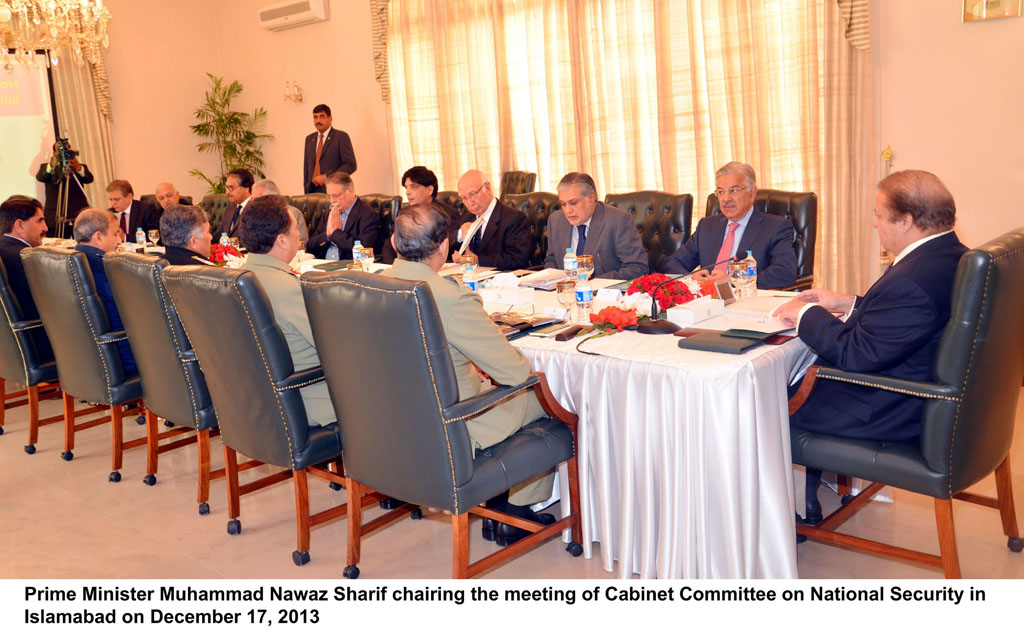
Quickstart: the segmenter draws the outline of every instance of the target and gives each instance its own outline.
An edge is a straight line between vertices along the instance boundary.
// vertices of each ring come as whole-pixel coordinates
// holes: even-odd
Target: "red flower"
[[[663,311],[667,309],[693,300],[694,296],[686,284],[678,280],[670,282],[658,288],[662,284],[671,278],[660,272],[640,277],[632,281],[626,294],[646,293],[651,295],[655,288],[659,290],[653,295],[658,304],[659,308]],[[701,297],[709,294],[702,286]]]
[[[241,256],[237,248],[231,245],[215,244],[211,246],[210,261],[220,266],[225,266],[227,262],[227,255],[231,255],[237,257]]]
[[[624,310],[615,306],[609,306],[604,308],[597,314],[590,314],[590,319],[595,328],[609,331],[613,330],[621,332],[623,328],[637,325],[638,321],[636,310]]]

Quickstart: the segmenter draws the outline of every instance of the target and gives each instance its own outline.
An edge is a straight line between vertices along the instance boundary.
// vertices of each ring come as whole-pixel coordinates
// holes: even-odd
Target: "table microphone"
[[[669,283],[687,277],[691,273],[684,273],[668,279],[657,286],[651,293],[652,300],[651,319],[638,323],[637,328],[638,332],[642,334],[671,334],[678,331],[682,328],[669,320],[658,319],[658,311],[656,297],[657,292],[664,286]]]

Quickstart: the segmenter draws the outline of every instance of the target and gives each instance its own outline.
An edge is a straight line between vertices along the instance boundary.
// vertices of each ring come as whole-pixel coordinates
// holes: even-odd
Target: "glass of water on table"
[[[575,281],[571,280],[564,280],[556,283],[556,290],[557,300],[562,307],[566,310],[566,321],[573,322],[573,309],[575,305]]]
[[[366,272],[372,272],[371,266],[374,262],[374,251],[372,247],[362,247],[362,260],[363,270]]]
[[[593,255],[577,255],[578,268],[577,273],[584,273],[588,279],[592,277],[594,270]]]

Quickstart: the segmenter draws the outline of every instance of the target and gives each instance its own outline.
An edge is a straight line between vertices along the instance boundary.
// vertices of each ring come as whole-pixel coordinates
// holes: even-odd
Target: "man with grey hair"
[[[481,171],[474,169],[466,172],[458,181],[458,194],[467,212],[463,214],[456,239],[460,244],[459,250],[452,254],[452,261],[459,262],[464,253],[476,254],[480,266],[493,267],[499,270],[514,270],[527,267],[529,263],[530,241],[530,223],[523,212],[502,203],[494,196],[490,182]]]
[[[594,277],[629,280],[648,274],[649,270],[647,255],[631,215],[617,208],[597,201],[596,186],[591,176],[581,172],[570,172],[563,177],[557,187],[561,210],[551,214],[547,221],[548,243],[545,267],[564,269],[563,259],[567,248],[572,248],[577,255],[592,255],[594,262]]]
[[[283,195],[276,183],[268,179],[256,181],[251,190],[253,197],[261,197],[265,195]],[[295,219],[300,236],[301,241],[304,245],[308,242],[309,238],[307,225],[301,211],[296,207],[289,204],[287,208],[289,212]]]
[[[160,225],[161,238],[166,250],[164,258],[173,265],[216,265],[209,261],[212,239],[207,213],[199,206],[177,205],[170,205],[161,216]]]
[[[726,273],[728,260],[735,256],[745,256],[748,250],[758,262],[757,287],[762,289],[787,287],[795,283],[797,272],[796,254],[793,246],[794,230],[791,222],[784,217],[762,213],[752,205],[757,191],[755,174],[751,165],[733,161],[722,166],[716,173],[716,191],[722,214],[703,218],[692,236],[677,252],[663,261],[660,268],[666,273],[683,273],[699,269],[695,274],[695,279],[704,280],[714,273]]]

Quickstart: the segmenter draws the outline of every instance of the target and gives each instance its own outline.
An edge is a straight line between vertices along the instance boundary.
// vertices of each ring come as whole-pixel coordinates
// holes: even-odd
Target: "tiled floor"
[[[345,562],[345,526],[343,518],[312,531],[310,563],[299,569],[291,561],[295,538],[293,493],[290,481],[242,498],[242,535],[230,536],[225,533],[226,511],[224,481],[213,482],[210,516],[198,516],[195,501],[195,446],[162,455],[156,486],[143,485],[145,454],[142,447],[126,452],[122,483],[109,483],[110,427],[100,426],[78,434],[73,462],[61,461],[62,424],[43,427],[35,456],[25,454],[27,407],[8,411],[0,448],[0,577],[33,578],[340,578]],[[451,548],[448,516],[427,512],[421,521],[402,520],[365,538],[360,566],[364,578],[444,578],[450,575]],[[956,534],[965,578],[1024,578],[1024,554],[1010,554],[1002,534],[997,511],[957,501],[955,506]],[[896,491],[894,503],[873,503],[842,529],[931,552],[938,551],[930,499]],[[809,542],[798,548],[800,575],[806,578],[935,578],[939,572]],[[551,540],[517,560],[490,571],[486,578],[612,578],[601,566],[599,544],[594,544],[592,560],[569,557],[560,541]],[[1018,431],[1012,453],[1019,522],[1024,523],[1024,444],[1019,431],[1024,423],[1024,399],[1017,412]],[[343,502],[345,492],[333,492],[317,479],[311,479],[312,508],[322,508]],[[474,559],[494,546],[481,540],[474,520],[471,555]],[[126,420],[126,439],[144,434],[144,427]],[[59,400],[43,404],[43,416],[60,412]],[[976,490],[994,495],[994,482],[987,478]],[[223,463],[220,445],[213,443],[214,467]]]

